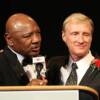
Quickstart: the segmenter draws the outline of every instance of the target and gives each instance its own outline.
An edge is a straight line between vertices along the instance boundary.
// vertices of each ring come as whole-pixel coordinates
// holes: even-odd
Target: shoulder
[[[5,48],[1,50],[0,51],[0,63],[2,63],[6,60],[6,56],[7,56]]]
[[[5,65],[7,65],[6,61],[6,57],[4,56],[7,56],[3,53],[6,52],[4,50],[0,50],[0,70],[4,70],[5,69]]]
[[[50,65],[54,66],[52,65],[62,66],[66,65],[68,62],[68,56],[57,56],[50,58],[48,61],[48,66]]]
[[[2,49],[0,49],[0,53],[1,53],[5,50]]]
[[[0,51],[0,58],[2,58],[4,54],[4,50],[2,48]]]
[[[0,58],[3,58],[5,56],[3,55],[7,55],[5,53],[7,49],[5,47],[4,49],[0,49]]]
[[[0,63],[4,62],[8,62],[9,59],[12,59],[10,60],[14,59],[13,54],[6,46],[2,51],[1,49],[0,56]]]
[[[66,59],[66,56],[55,56],[53,57],[52,57],[48,60],[51,61],[61,61]]]

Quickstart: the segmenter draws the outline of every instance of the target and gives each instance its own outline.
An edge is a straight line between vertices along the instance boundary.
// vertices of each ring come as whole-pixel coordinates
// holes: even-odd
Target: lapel
[[[58,77],[58,81],[57,81],[58,83],[57,84],[59,83],[59,85],[63,85],[63,83],[61,79],[61,72],[60,72],[61,67],[63,67],[66,68],[66,66],[68,65],[68,62],[69,62],[69,56],[60,56],[60,57],[58,57],[59,60],[57,60],[56,64],[58,65],[56,66],[57,67],[56,69],[58,69],[58,71],[55,72],[55,74],[57,74],[57,75],[54,75],[56,77],[57,80],[57,77]],[[55,67],[54,68],[55,68]]]
[[[46,76],[48,80],[48,84],[51,85],[62,85],[63,83],[61,80],[61,74],[60,69],[62,66],[65,67],[66,67],[66,66],[68,62],[68,57],[64,56],[55,56],[57,57],[53,57],[50,59],[49,60],[47,64],[47,71]]]
[[[8,48],[6,48],[4,54],[5,57],[9,67],[13,70],[13,72],[16,76],[16,78],[20,79],[25,73],[22,66],[19,62],[17,58],[16,54],[15,54]]]
[[[80,83],[80,85],[85,85],[90,83],[95,77],[99,70],[96,68],[94,68],[91,64],[90,66],[85,74],[82,79]]]

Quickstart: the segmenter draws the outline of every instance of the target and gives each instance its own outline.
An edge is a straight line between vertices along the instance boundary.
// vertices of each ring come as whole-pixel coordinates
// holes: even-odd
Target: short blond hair
[[[84,14],[80,13],[73,13],[66,18],[65,19],[63,23],[62,30],[63,32],[64,30],[66,25],[67,25],[73,20],[74,20],[80,23],[83,22],[81,23],[88,22],[89,22],[91,26],[92,30],[92,34],[94,30],[94,25],[93,20]]]

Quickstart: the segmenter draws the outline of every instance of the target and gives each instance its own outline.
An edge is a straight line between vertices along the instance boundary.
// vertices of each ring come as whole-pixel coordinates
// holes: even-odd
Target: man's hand
[[[32,79],[30,83],[29,82],[28,86],[37,85],[41,85],[39,86],[46,85],[48,81],[45,79],[40,80],[42,79]]]

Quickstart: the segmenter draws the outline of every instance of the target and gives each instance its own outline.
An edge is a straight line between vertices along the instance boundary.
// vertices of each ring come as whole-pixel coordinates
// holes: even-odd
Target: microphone
[[[27,65],[23,67],[25,72],[26,72],[27,75],[30,81],[33,79],[39,79],[47,77],[45,76],[46,70],[46,66],[45,57],[44,56],[40,56],[38,57],[33,57],[32,59],[32,63],[28,64]]]
[[[46,64],[45,57],[44,56],[40,56],[38,57],[33,57],[33,65],[35,66],[36,74],[37,79],[42,79],[40,78],[45,77],[46,68]]]

